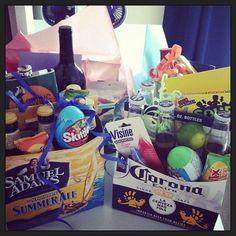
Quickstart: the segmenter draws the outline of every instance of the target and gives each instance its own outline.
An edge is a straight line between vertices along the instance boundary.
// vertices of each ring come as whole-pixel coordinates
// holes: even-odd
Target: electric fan
[[[75,14],[75,6],[54,6],[44,5],[42,8],[42,14],[45,21],[50,25],[54,25],[56,24],[60,21]],[[108,5],[107,8],[109,15],[113,25],[113,29],[118,27],[123,23],[125,19],[127,14],[127,10],[125,6],[123,5]]]
[[[56,24],[60,21],[75,14],[75,6],[53,6],[45,5],[47,6],[42,6],[42,9],[43,17],[45,20],[49,25],[54,25]]]
[[[118,27],[123,23],[125,19],[127,14],[127,10],[125,6],[123,5],[108,5],[107,7],[113,26],[113,28],[117,28]]]

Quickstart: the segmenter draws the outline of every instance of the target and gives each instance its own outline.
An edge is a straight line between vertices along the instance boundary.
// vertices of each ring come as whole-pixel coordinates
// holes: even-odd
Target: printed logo
[[[133,130],[130,128],[130,124],[127,124],[123,123],[119,128],[114,130],[115,131],[110,131],[110,133],[112,137],[114,144],[130,142],[134,140],[133,134]]]
[[[162,186],[167,190],[174,191],[179,190],[193,193],[197,195],[202,195],[202,193],[203,189],[200,187],[196,187],[185,185],[184,183],[179,184],[178,182],[168,181],[168,180],[161,177],[158,177],[152,174],[150,170],[137,165],[135,165],[130,168],[130,174],[135,178],[139,180],[145,182],[143,183],[147,183],[149,182],[153,184],[153,186]]]
[[[208,102],[203,99],[202,100],[197,102],[196,104],[198,108],[193,111],[193,113],[200,114],[210,117],[213,117],[217,110],[218,111],[230,111],[231,109],[231,102],[227,103],[224,101],[224,97],[223,96],[219,97],[218,95],[213,95],[212,98],[212,102],[210,99]]]
[[[202,229],[206,229],[208,228],[208,224],[206,224],[202,225],[201,223],[203,220],[203,215],[200,211],[193,208],[192,209],[192,214],[188,215],[187,215],[185,211],[181,210],[180,211],[180,216],[183,222],[184,223],[194,226],[196,226]]]
[[[18,86],[17,85],[15,93],[13,90],[14,95],[19,99],[21,103],[25,103],[32,100],[32,104],[30,105],[37,105],[42,103],[41,99],[39,98],[34,98],[32,95],[32,94],[25,90],[25,88],[21,86]],[[52,92],[48,89],[42,86],[38,85],[31,85],[30,88],[37,94],[52,102],[56,101],[55,100],[55,97]],[[15,108],[16,106],[15,102],[14,102],[10,100],[9,103],[9,108]]]
[[[158,196],[152,195],[149,200],[149,204],[152,209],[156,212],[163,215],[169,215],[176,211],[176,205],[174,201],[170,199]]]
[[[40,177],[41,176],[57,186],[59,188],[66,186],[69,178],[69,163],[49,162],[45,162],[41,167],[40,173],[37,172],[38,158],[32,158],[27,165],[19,166],[6,172],[5,182],[6,198],[6,203],[20,199],[24,197],[28,197],[33,196],[37,193],[44,193],[48,191],[53,188],[49,184],[43,181]]]
[[[135,197],[136,193],[135,191],[128,191],[130,192],[125,192],[124,196],[123,194],[123,200],[124,198],[123,202],[120,198],[116,201],[120,204],[124,205],[128,205],[130,207],[136,208],[140,209],[145,203],[145,199],[141,199],[137,200]]]
[[[208,169],[204,175],[204,179],[206,180],[215,181],[226,179],[227,179],[227,178],[229,174],[228,167],[225,163],[219,161],[215,163],[214,163],[209,170]]]
[[[193,99],[194,100],[189,100],[188,98],[184,98],[178,101],[178,106],[181,108],[185,106],[192,105],[190,104],[194,104],[197,102]]]
[[[67,128],[63,134],[63,141],[69,145],[73,147],[78,147],[85,143],[87,141],[89,132],[89,127],[87,123],[85,118],[78,120],[76,123],[71,126]]]

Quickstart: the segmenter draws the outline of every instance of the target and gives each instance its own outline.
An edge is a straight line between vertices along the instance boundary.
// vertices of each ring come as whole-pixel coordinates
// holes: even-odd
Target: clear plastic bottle
[[[21,153],[16,147],[14,143],[14,141],[20,138],[21,138],[20,133],[20,131],[18,127],[18,123],[16,114],[12,112],[6,112],[5,115],[5,152],[6,156],[15,155],[21,154]]]
[[[128,117],[130,117],[141,116],[143,111],[143,108],[145,104],[145,100],[143,96],[139,94],[138,95],[134,95],[130,97],[129,98],[129,108]]]
[[[211,129],[208,135],[206,143],[204,147],[204,150],[202,158],[203,158],[203,163],[205,163],[208,153],[212,152],[213,153],[221,155],[227,154],[228,151],[230,146],[230,138],[229,134],[230,126],[230,112],[226,111],[217,111],[214,116],[214,121],[213,121]]]
[[[157,127],[156,134],[156,148],[158,155],[160,158],[164,167],[167,167],[167,157],[169,153],[170,150],[175,147],[176,143],[175,134],[174,115],[174,111],[175,107],[174,103],[168,100],[164,100],[159,102],[158,107],[159,112],[158,117]]]
[[[151,105],[153,104],[155,88],[155,83],[152,81],[146,80],[148,81],[144,81],[141,83],[140,90],[140,94],[144,97],[147,104],[147,105]]]

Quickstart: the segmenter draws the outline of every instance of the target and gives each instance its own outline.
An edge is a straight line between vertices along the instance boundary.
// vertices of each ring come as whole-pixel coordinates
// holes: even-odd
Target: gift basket
[[[134,92],[135,83],[130,70],[121,56],[111,20],[106,6],[87,6],[83,11],[57,23],[44,31],[29,35],[18,34],[6,47],[6,54],[5,155],[5,188],[6,226],[8,230],[25,230],[55,220],[68,224],[65,217],[104,204],[104,171],[106,171],[106,159],[114,162],[112,207],[116,209],[190,230],[212,230],[221,208],[227,179],[230,175],[230,68],[215,69],[213,65],[204,65],[190,61],[182,55],[182,48],[178,45],[160,51],[161,59],[155,68],[150,68],[149,79],[141,82],[138,92]],[[20,64],[28,59],[33,65]]]

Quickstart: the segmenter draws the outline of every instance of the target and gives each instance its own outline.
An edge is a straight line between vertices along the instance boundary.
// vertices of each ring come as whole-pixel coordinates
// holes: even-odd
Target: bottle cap
[[[141,88],[146,90],[150,90],[149,91],[154,89],[155,87],[155,83],[152,81],[150,81],[146,80],[148,81],[143,81],[141,84]]]
[[[174,110],[175,108],[175,106],[173,102],[168,100],[162,100],[164,101],[160,101],[157,106],[158,106],[158,110],[162,112],[170,112]]]
[[[230,112],[228,111],[217,111],[214,116],[214,118],[220,121],[225,123],[229,123],[230,121]]]
[[[18,67],[17,66],[17,71],[21,76],[25,76],[28,77],[32,75],[32,66],[30,65],[23,65]]]
[[[8,125],[12,124],[17,121],[17,117],[15,113],[11,112],[6,112],[5,115],[5,124]]]
[[[63,34],[66,33],[64,34],[71,33],[72,33],[72,27],[67,25],[63,25],[59,27],[59,31],[60,35],[62,32]]]
[[[134,95],[130,97],[129,98],[129,104],[140,106],[144,105],[145,103],[145,98],[141,95],[137,94],[139,95]]]
[[[39,116],[43,116],[46,117],[44,116],[49,116],[53,114],[53,110],[51,106],[47,105],[42,105],[38,107],[37,111],[37,115]]]
[[[81,87],[77,84],[71,84],[67,86],[66,89],[67,90],[74,90],[72,91],[76,90],[74,91],[81,90]]]

